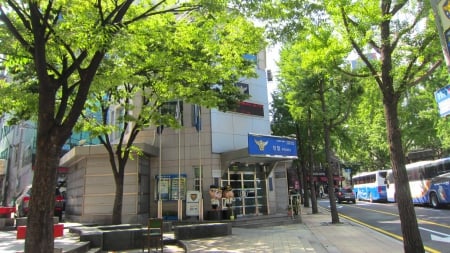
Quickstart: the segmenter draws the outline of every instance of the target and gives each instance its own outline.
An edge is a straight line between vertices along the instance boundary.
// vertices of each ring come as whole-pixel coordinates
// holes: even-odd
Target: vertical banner
[[[449,72],[450,72],[450,53],[449,55],[450,47],[450,4],[449,0],[430,0],[433,10],[435,17],[438,32],[444,56]]]

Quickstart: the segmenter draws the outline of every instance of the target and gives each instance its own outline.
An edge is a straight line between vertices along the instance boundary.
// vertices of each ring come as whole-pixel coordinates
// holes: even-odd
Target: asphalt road
[[[341,218],[345,218],[369,227],[377,231],[402,241],[402,236],[400,222],[397,205],[396,203],[373,203],[362,201],[357,201],[356,204],[347,203],[337,204],[337,208]],[[415,210],[421,235],[426,251],[432,253],[437,252],[450,253],[450,208],[436,209],[416,205]],[[329,209],[329,199],[324,200],[319,200],[319,206]]]

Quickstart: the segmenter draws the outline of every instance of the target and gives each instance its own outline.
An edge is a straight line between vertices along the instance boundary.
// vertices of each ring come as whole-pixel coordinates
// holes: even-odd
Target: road
[[[347,203],[337,204],[337,207],[340,217],[362,224],[396,239],[402,240],[402,235],[401,231],[400,220],[396,203],[373,203],[362,201],[357,201],[356,204]],[[432,253],[437,252],[450,253],[450,208],[438,209],[434,209],[427,207],[416,206],[415,209],[421,235],[426,251]],[[319,205],[329,210],[329,199],[324,200],[319,200]]]

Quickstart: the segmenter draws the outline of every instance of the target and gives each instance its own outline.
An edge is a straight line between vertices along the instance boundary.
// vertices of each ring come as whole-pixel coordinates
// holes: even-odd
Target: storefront
[[[233,203],[234,213],[236,217],[247,215],[258,215],[266,212],[267,209],[265,175],[261,170],[257,164],[239,166],[239,165],[230,166],[221,181],[222,187],[231,186],[234,194],[234,199]],[[225,202],[222,206],[226,208]]]
[[[297,158],[297,152],[295,139],[283,137],[248,134],[248,148],[246,148],[222,154],[222,167],[226,168],[223,172],[221,180],[221,187],[231,186],[234,194],[233,209],[235,217],[266,214],[269,213],[269,194],[274,191],[273,186],[274,170],[279,162],[295,159]],[[287,182],[285,179],[285,188],[287,191]],[[226,205],[221,206],[226,209]]]

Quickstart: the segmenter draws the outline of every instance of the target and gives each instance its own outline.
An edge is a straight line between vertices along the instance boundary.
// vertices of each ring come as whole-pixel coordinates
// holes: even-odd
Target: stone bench
[[[127,229],[123,229],[111,230],[103,231],[103,236],[102,240],[103,242],[102,251],[121,251],[133,249],[141,248],[143,240],[142,239],[144,228],[129,228]]]
[[[102,251],[122,251],[131,249],[142,248],[142,233],[148,229],[142,227],[140,224],[121,224],[119,225],[97,226],[82,226],[71,228],[69,231],[73,233],[77,233],[80,237],[80,241],[84,242],[89,241],[91,248],[101,248]]]
[[[179,240],[194,239],[212,237],[231,235],[232,233],[232,223],[200,223],[202,224],[179,225],[174,227],[174,234],[176,239]]]

